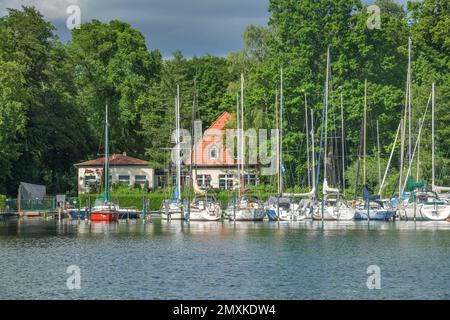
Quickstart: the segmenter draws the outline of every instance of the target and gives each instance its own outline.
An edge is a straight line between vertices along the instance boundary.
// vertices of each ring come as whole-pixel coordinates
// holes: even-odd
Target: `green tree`
[[[159,50],[148,51],[142,34],[128,24],[115,20],[108,23],[104,23],[95,20],[84,24],[78,29],[73,29],[72,38],[68,45],[75,67],[76,73],[75,83],[76,87],[76,102],[80,107],[97,143],[102,142],[102,131],[105,115],[105,105],[109,104],[111,129],[111,145],[113,151],[120,152],[127,152],[136,156],[144,156],[144,142],[142,136],[138,133],[142,130],[141,119],[145,102],[150,89],[154,89],[153,85],[159,81],[162,59]]]

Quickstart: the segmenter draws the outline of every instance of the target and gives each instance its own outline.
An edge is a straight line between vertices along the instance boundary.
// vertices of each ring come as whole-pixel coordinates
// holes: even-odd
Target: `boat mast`
[[[406,102],[404,112],[402,112],[401,123],[401,141],[400,162],[400,168],[399,183],[398,188],[399,186],[399,196],[401,199],[402,195],[402,183],[404,164],[404,152],[406,124],[407,110],[407,99],[406,97]],[[408,88],[407,91],[408,93]]]
[[[364,123],[363,142],[363,185],[366,186],[366,156],[367,142],[366,138],[367,134],[367,79],[365,79],[365,87],[364,106]]]
[[[176,145],[176,180],[177,196],[177,200],[181,200],[181,178],[180,157],[180,94],[179,85],[177,85],[176,111],[176,137],[175,141]]]
[[[190,156],[189,173],[190,179],[188,197],[188,202],[187,219],[189,222],[191,210],[191,193],[194,186],[193,169],[193,165],[194,143],[194,136],[195,128],[194,130],[195,122],[196,102],[197,98],[196,93],[197,93],[196,88],[196,78],[194,78],[194,87],[193,102],[191,116],[191,131],[190,152]],[[197,177],[197,169],[196,171],[196,179]]]
[[[345,194],[345,187],[346,189],[345,180],[345,149],[344,130],[344,117],[343,104],[343,100],[342,87],[341,90],[340,98],[341,102],[341,138],[342,158],[342,178],[343,194]]]
[[[312,175],[313,191],[315,188],[316,183],[315,174],[315,150],[314,131],[314,120],[313,111],[314,110],[310,109],[311,119],[311,140],[312,148],[311,146],[312,165]],[[311,192],[311,188],[309,191]]]
[[[385,171],[383,179],[380,186],[378,194],[382,197],[382,194],[389,169],[393,156],[400,131],[402,124],[401,121],[398,127],[396,135],[393,146],[391,152],[389,160]]]
[[[277,173],[277,194],[280,195],[281,193],[280,176],[281,178],[280,167],[280,159],[279,155],[280,145],[279,124],[279,120],[278,99],[278,88],[276,88],[275,97],[275,118],[277,133],[276,148],[277,152],[276,153]]]
[[[435,84],[433,81],[432,86],[432,189],[434,192],[435,188]]]
[[[324,138],[325,142],[324,147],[324,183],[327,182],[327,139],[328,117],[328,100],[329,80],[330,58],[330,47],[328,47],[327,52],[326,78],[325,85],[325,123],[324,134],[325,134]],[[327,190],[323,190],[324,194]]]
[[[379,122],[378,119],[376,123],[377,127],[377,141],[378,165],[378,169],[379,185],[381,185],[381,166],[380,151],[380,147],[379,130]]]
[[[240,108],[239,97],[239,93],[237,93],[236,98],[237,115],[236,120],[237,118],[237,172],[239,184],[241,183],[241,173],[240,169],[241,163],[240,165],[241,157],[241,151],[240,132]],[[239,188],[239,198],[241,195],[241,188]]]
[[[108,132],[109,128],[108,119],[108,104],[106,104],[106,108],[105,127],[105,158],[104,179],[104,195],[105,201],[109,201],[109,149]]]
[[[308,189],[311,190],[311,179],[310,164],[309,145],[309,133],[308,116],[307,99],[307,95],[305,90],[304,92],[305,112],[305,124],[307,143],[307,157],[308,177]]]
[[[409,37],[408,40],[408,85],[408,128],[409,134],[408,132],[409,140],[409,149],[408,153],[409,161],[409,165],[411,165],[412,157],[411,153],[412,151],[412,134],[411,127],[412,117],[411,102],[412,98],[411,87],[411,37]]]
[[[241,73],[241,115],[240,113],[241,119],[241,154],[242,160],[241,171],[242,169],[241,178],[241,193],[243,194],[245,190],[245,172],[244,174],[245,159],[244,138],[245,140],[244,131],[244,115],[243,117],[244,111],[244,75],[245,74]]]
[[[429,107],[432,94],[430,94],[426,108],[424,113],[422,119],[419,120],[419,130],[417,138],[415,144],[412,154],[412,159],[414,158],[416,151],[417,148],[420,141],[423,125],[425,121],[426,115]],[[408,167],[407,176],[407,177],[410,176],[411,172],[412,166],[411,167],[412,161]],[[403,191],[405,188],[408,180],[406,179],[401,190]]]
[[[283,67],[281,67],[280,72],[280,144],[279,157],[279,161],[280,169],[279,167],[280,173],[280,195],[282,195],[283,191],[283,139],[283,97]]]

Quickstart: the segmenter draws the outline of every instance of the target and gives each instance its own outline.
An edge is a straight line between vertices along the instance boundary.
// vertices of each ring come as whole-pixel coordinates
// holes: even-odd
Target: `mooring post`
[[[233,201],[233,205],[234,203],[233,208],[233,220],[235,224],[236,220],[236,197],[234,194]]]
[[[324,220],[324,199],[323,197],[321,204],[321,217],[323,223]]]
[[[280,196],[278,193],[277,200],[277,219],[278,223],[280,219],[280,210],[279,206]]]

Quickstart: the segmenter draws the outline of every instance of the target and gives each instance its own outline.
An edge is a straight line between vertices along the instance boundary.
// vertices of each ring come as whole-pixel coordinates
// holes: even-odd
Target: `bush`
[[[160,209],[162,205],[164,198],[164,194],[154,193],[128,194],[120,194],[113,192],[111,195],[111,199],[122,208],[135,209],[142,210],[144,198],[148,198],[149,200],[150,210],[155,211]],[[81,207],[85,207],[88,203],[87,199],[89,199],[92,207],[99,195],[89,194],[81,194],[80,197],[80,201]]]
[[[6,196],[4,195],[0,195],[0,211],[4,211],[6,207]]]

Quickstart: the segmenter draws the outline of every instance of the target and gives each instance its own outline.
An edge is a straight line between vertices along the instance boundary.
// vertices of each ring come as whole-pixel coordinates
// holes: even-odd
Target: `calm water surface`
[[[37,219],[0,221],[0,299],[24,298],[29,299],[387,299],[450,299],[450,222],[370,222],[349,222],[243,223],[217,222],[208,223],[192,222],[188,225],[177,222],[168,223],[157,219],[145,224],[141,221],[128,223],[109,224]],[[79,265],[81,272],[81,290],[69,290],[65,284],[69,275],[65,272],[70,265]],[[381,267],[381,290],[368,290],[366,284],[368,278],[367,269],[371,264]]]

